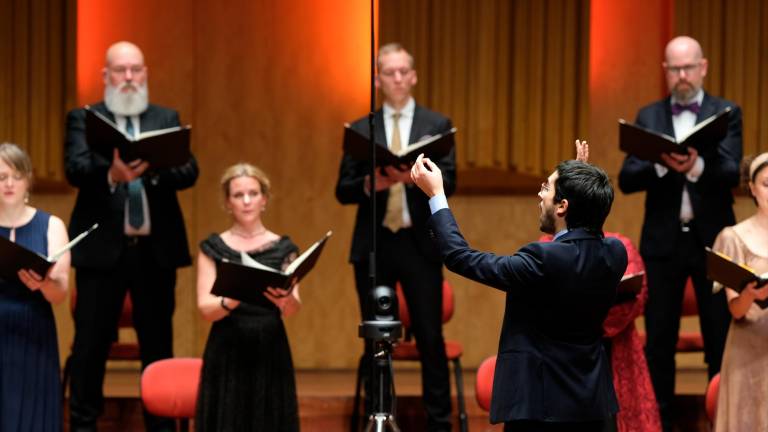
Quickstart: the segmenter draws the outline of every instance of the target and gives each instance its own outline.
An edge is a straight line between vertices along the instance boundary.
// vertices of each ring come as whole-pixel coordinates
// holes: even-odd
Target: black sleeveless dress
[[[32,291],[18,281],[8,281],[0,279],[0,431],[27,432],[58,432],[62,430],[61,392],[58,345],[55,322],[51,306],[40,291]],[[50,214],[37,210],[31,221],[15,230],[15,242],[42,255],[48,255],[48,243],[47,236]],[[0,236],[10,238],[10,227],[0,227]]]
[[[299,430],[298,407],[296,393],[294,372],[289,344],[279,309],[265,298],[257,304],[242,303],[227,316],[213,323],[205,347],[195,422],[195,430],[200,431],[233,432],[256,431],[262,432]],[[288,237],[284,236],[258,250],[249,252],[250,256],[262,264],[275,268],[283,268],[297,256],[298,248]],[[218,234],[213,234],[201,243],[201,251],[216,262],[224,258],[240,262],[240,253],[228,247]]]

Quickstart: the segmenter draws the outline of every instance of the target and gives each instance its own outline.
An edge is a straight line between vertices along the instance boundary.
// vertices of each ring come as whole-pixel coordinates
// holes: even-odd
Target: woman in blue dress
[[[19,269],[18,280],[0,280],[0,430],[10,432],[58,432],[62,430],[61,394],[57,337],[51,303],[59,303],[66,299],[70,258],[67,252],[53,265],[47,275],[39,275],[29,269]],[[0,235],[26,248],[45,256],[61,248],[68,242],[66,228],[61,219],[27,205],[32,176],[32,167],[28,155],[15,144],[0,144]]]

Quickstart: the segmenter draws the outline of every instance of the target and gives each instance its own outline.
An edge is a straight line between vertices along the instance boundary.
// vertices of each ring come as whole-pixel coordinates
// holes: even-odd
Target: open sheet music
[[[727,135],[729,114],[732,110],[728,106],[725,110],[706,119],[696,125],[689,135],[677,139],[668,135],[636,125],[630,124],[623,119],[619,119],[619,133],[620,149],[626,153],[633,155],[641,159],[662,164],[661,153],[676,153],[684,155],[688,154],[687,147],[693,147],[700,151],[709,145],[716,144]]]
[[[216,261],[216,279],[211,291],[214,295],[232,298],[246,302],[253,302],[263,297],[263,293],[268,287],[289,289],[310,272],[317,262],[327,240],[333,234],[329,230],[322,239],[317,241],[292,262],[284,271],[266,266],[253,259],[245,252],[241,252],[242,263],[237,263],[226,260]]]
[[[102,114],[86,106],[86,139],[89,146],[108,160],[112,160],[114,147],[119,150],[121,159],[126,162],[141,159],[148,162],[151,169],[176,167],[187,163],[191,157],[190,148],[190,133],[191,129],[189,125],[142,132],[135,138],[127,136],[118,128],[116,124]]]
[[[93,226],[73,239],[59,250],[48,256],[41,255],[3,237],[0,237],[0,278],[9,281],[20,281],[18,277],[18,271],[24,269],[31,269],[40,276],[45,277],[49,270],[61,256],[76,245],[89,234],[99,226],[95,223]]]
[[[455,144],[454,137],[457,130],[455,127],[442,133],[428,137],[407,146],[396,153],[390,151],[386,143],[376,142],[376,154],[377,166],[398,166],[402,164],[410,166],[422,152],[427,157],[435,159],[440,158],[448,154]],[[369,161],[372,155],[368,136],[362,134],[351,128],[349,124],[345,124],[343,144],[344,152],[359,160]]]
[[[708,247],[706,249],[706,270],[708,278],[736,291],[740,293],[749,282],[756,281],[759,287],[768,282],[768,274],[759,275],[754,270],[747,266],[736,262],[730,257],[722,253],[714,251]],[[755,300],[755,303],[764,309],[768,306],[768,299],[764,300]]]

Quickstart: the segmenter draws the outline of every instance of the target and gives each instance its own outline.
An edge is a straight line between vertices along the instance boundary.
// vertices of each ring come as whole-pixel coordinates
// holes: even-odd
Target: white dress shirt
[[[672,116],[673,126],[676,139],[679,142],[685,139],[692,131],[696,124],[697,115],[689,110],[685,110],[680,113]],[[687,187],[683,187],[682,198],[680,212],[680,218],[681,222],[688,222],[695,217]],[[696,183],[702,174],[705,166],[703,158],[699,155],[691,170],[686,174],[686,178],[692,183]],[[669,168],[656,162],[654,165],[658,177],[663,177],[668,173]],[[696,102],[701,106],[704,94],[701,88],[694,98],[689,103]],[[679,102],[673,95],[669,103],[674,104]]]
[[[399,111],[400,115],[398,125],[400,133],[400,140],[403,150],[410,145],[409,140],[414,118],[415,106],[415,101],[411,97],[404,107]],[[385,135],[387,140],[387,146],[391,148],[393,126],[394,120],[393,115],[397,111],[385,102],[382,109],[384,120]],[[412,220],[409,212],[405,188],[404,187],[402,193],[403,207],[403,223],[402,228],[408,228],[412,226]]]

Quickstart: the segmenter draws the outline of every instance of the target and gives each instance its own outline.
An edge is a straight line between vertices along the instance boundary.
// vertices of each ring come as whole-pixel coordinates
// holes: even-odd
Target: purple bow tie
[[[673,115],[678,115],[684,111],[688,110],[695,114],[698,114],[700,110],[700,106],[698,102],[694,102],[688,105],[684,105],[677,103],[672,103],[671,110]]]

